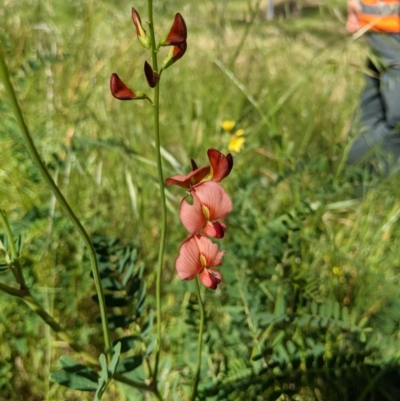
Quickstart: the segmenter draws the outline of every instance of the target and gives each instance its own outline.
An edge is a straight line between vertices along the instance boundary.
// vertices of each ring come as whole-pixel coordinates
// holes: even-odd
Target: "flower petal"
[[[234,120],[225,120],[221,122],[221,126],[224,131],[229,132],[233,130],[236,124]]]
[[[173,46],[170,51],[166,58],[164,59],[162,64],[161,71],[166,69],[169,67],[181,58],[185,53],[187,48],[187,44],[186,41],[183,42]]]
[[[182,199],[180,206],[180,218],[183,225],[188,232],[192,234],[195,234],[200,232],[206,224],[207,221],[202,210],[201,203],[197,197],[193,196],[194,203],[191,206],[186,200],[186,198]]]
[[[179,278],[182,280],[190,280],[194,278],[203,268],[200,262],[200,254],[196,239],[192,235],[181,244],[178,259],[177,257],[175,265]]]
[[[232,211],[232,203],[228,195],[222,187],[218,183],[211,181],[207,181],[193,187],[191,191],[194,199],[197,195],[202,205],[206,206],[209,210],[209,220],[213,221],[218,220],[223,218]]]
[[[210,173],[213,181],[218,182],[222,181],[223,178],[227,177],[230,173],[232,169],[233,165],[233,159],[231,153],[226,156],[217,150],[210,148],[207,152],[211,168],[211,172]]]
[[[144,94],[140,92],[136,93],[123,82],[116,73],[111,74],[110,83],[110,89],[113,96],[117,99],[122,100],[144,99]]]
[[[143,29],[140,16],[136,9],[135,10],[132,6],[132,20],[135,26],[136,30],[137,36],[141,36],[141,35],[145,34],[145,30]]]
[[[177,45],[186,41],[187,37],[187,30],[185,22],[181,14],[177,13],[175,16],[173,24],[166,38],[160,41],[160,45],[165,46],[173,45]]]
[[[209,166],[203,167],[195,170],[185,176],[181,175],[174,176],[166,179],[165,183],[170,186],[173,185],[177,185],[184,188],[189,188],[194,185],[198,183],[205,177],[210,173],[210,168]]]
[[[149,86],[152,88],[154,88],[157,84],[159,80],[159,74],[155,72],[148,62],[146,61],[145,60],[144,69],[145,75]]]
[[[200,273],[199,277],[202,284],[211,289],[214,290],[216,289],[222,278],[220,273],[216,271],[207,269],[205,269]]]
[[[151,43],[150,37],[147,35],[142,25],[140,16],[136,9],[132,8],[132,20],[135,26],[136,30],[137,37],[140,43],[144,48],[149,49],[150,49]]]
[[[196,240],[200,255],[203,255],[206,261],[206,268],[220,266],[222,263],[222,258],[226,252],[224,251],[219,251],[218,245],[214,243],[208,238],[204,235],[198,235],[194,236],[195,241]]]
[[[240,137],[233,136],[235,137],[230,138],[228,145],[228,150],[232,151],[236,153],[239,153],[242,149],[244,145],[245,139],[243,136],[238,136]]]
[[[196,162],[192,159],[191,160],[192,171],[194,171],[198,169]]]
[[[224,237],[224,234],[226,227],[223,223],[219,222],[220,221],[212,222],[208,221],[205,227],[204,228],[203,232],[210,237],[220,239]]]

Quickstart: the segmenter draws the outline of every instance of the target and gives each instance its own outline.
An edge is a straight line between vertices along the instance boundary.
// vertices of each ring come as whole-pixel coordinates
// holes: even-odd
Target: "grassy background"
[[[263,17],[265,4],[249,1],[181,1],[155,2],[156,30],[160,38],[169,28],[176,11],[184,16],[188,29],[188,53],[164,74],[161,86],[161,123],[165,176],[188,171],[191,158],[204,165],[208,148],[213,147],[227,153],[228,134],[221,131],[220,122],[231,118],[246,134],[245,149],[234,156],[235,167],[225,184],[234,201],[235,212],[227,219],[228,231],[222,245],[228,251],[222,273],[227,282],[216,293],[206,292],[210,333],[203,368],[204,384],[215,383],[253,366],[250,357],[256,351],[295,370],[293,360],[282,352],[289,349],[289,340],[305,353],[301,338],[311,338],[323,347],[321,372],[332,359],[340,372],[343,365],[333,357],[341,352],[358,355],[362,364],[396,360],[399,320],[398,266],[399,254],[398,220],[400,205],[396,176],[364,182],[360,171],[343,169],[342,160],[349,143],[347,135],[362,83],[365,43],[351,40],[345,33],[345,5],[340,1],[328,0],[304,9],[300,16],[268,22]],[[109,93],[109,75],[116,71],[129,86],[149,93],[142,69],[148,56],[137,42],[129,8],[134,4],[146,21],[146,1],[133,4],[124,1],[82,1],[4,0],[0,12],[0,40],[25,117],[41,154],[68,200],[90,233],[117,238],[136,247],[145,267],[149,308],[153,305],[154,271],[159,233],[159,205],[153,142],[151,106],[144,102],[117,102]],[[82,342],[98,353],[100,330],[94,319],[98,310],[90,298],[93,292],[86,252],[71,223],[67,221],[27,155],[0,86],[0,200],[16,234],[24,234],[24,269],[35,296]],[[0,294],[0,400],[85,400],[91,397],[50,383],[48,373],[56,368],[59,355],[72,353],[65,344],[56,340],[41,320],[8,295]],[[190,376],[186,363],[192,337],[183,322],[191,298],[192,284],[178,282],[173,264],[184,233],[176,213],[181,193],[168,187],[169,224],[165,265],[163,314],[165,330],[162,389],[167,399],[185,399]],[[325,378],[299,382],[285,376],[284,383],[297,383],[291,393],[275,380],[283,374],[284,368],[270,376],[276,381],[267,388],[246,390],[251,399],[310,400],[331,399],[357,399],[344,390],[351,385],[341,376],[332,384]],[[323,316],[320,305],[339,305],[342,321],[346,310],[354,315],[351,328],[329,336],[322,323],[313,331],[299,333],[293,319],[312,307],[314,317]],[[114,385],[104,399],[131,400],[140,395]],[[378,370],[376,380],[364,395],[356,394],[362,401],[383,387],[379,381],[384,375]],[[268,321],[268,316],[291,316],[282,327]],[[240,390],[227,390],[232,399],[241,399]],[[392,392],[376,399],[395,399]],[[6,273],[0,279],[11,282]]]

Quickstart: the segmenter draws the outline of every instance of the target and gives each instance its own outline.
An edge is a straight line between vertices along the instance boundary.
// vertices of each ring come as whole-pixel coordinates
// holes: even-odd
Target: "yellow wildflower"
[[[243,136],[237,136],[235,135],[231,137],[228,144],[228,150],[231,151],[238,153],[241,151],[244,145],[245,139]]]
[[[231,120],[225,120],[221,122],[221,126],[224,131],[229,132],[233,130],[235,126],[235,121]]]
[[[334,267],[332,270],[333,274],[337,276],[341,276],[342,274],[342,269],[338,267]]]

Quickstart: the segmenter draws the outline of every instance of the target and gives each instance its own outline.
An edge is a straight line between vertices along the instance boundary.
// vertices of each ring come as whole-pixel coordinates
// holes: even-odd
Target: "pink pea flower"
[[[180,218],[183,225],[190,234],[199,234],[203,229],[203,233],[214,238],[223,238],[226,226],[219,221],[232,211],[232,203],[228,195],[225,191],[218,183],[211,181],[207,181],[191,188],[191,194],[193,198],[193,204],[189,204],[185,198],[181,201],[180,208]]]
[[[195,162],[192,159],[192,167],[193,171],[187,175],[177,175],[166,179],[166,185],[177,185],[183,188],[189,188],[199,183],[207,181],[212,181],[219,182],[230,174],[233,166],[233,159],[231,153],[226,156],[217,150],[212,148],[207,151],[210,164],[209,166],[198,168]]]
[[[220,273],[212,268],[221,265],[225,251],[219,251],[218,245],[211,242],[208,238],[203,235],[192,235],[185,240],[181,245],[179,255],[175,264],[178,275],[181,280],[193,280],[198,273],[202,284],[211,289],[215,290],[220,282],[222,278]]]

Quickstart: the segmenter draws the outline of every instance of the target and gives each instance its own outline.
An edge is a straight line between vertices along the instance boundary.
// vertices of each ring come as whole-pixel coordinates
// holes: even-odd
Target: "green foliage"
[[[97,373],[93,370],[67,357],[62,356],[59,361],[60,364],[63,369],[62,371],[52,372],[50,377],[52,381],[73,389],[84,391],[96,391],[97,387],[98,377]]]
[[[106,304],[110,311],[108,318],[110,330],[114,331],[116,338],[113,342],[114,345],[120,344],[120,354],[127,354],[120,361],[116,369],[118,373],[124,373],[132,371],[141,365],[145,358],[151,355],[152,350],[150,337],[153,320],[152,310],[145,316],[146,286],[143,277],[144,263],[137,263],[137,250],[128,246],[122,247],[118,239],[98,236],[93,238],[93,242],[99,262],[102,285],[105,290]],[[136,323],[133,330],[134,334],[126,334],[132,331],[132,322]],[[92,297],[96,302],[96,294]]]

